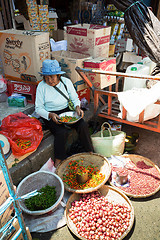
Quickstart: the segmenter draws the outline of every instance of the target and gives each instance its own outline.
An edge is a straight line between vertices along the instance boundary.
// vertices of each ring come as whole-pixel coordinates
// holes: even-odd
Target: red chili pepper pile
[[[87,169],[88,173],[88,178],[89,178],[87,182],[85,183],[78,183],[76,179],[76,175],[78,170],[81,169],[81,170],[83,169],[82,162],[81,160],[74,160],[70,162],[66,170],[66,172],[63,176],[63,180],[70,188],[75,189],[82,189],[93,188],[97,186],[104,181],[105,177],[96,166],[93,166],[93,164],[91,164],[86,167],[85,168],[85,172]]]
[[[127,174],[130,176],[129,183],[130,184],[129,187],[125,187],[121,186],[117,187],[119,188],[125,192],[130,194],[135,195],[145,196],[145,195],[153,193],[159,187],[160,183],[160,174],[157,169],[153,166],[151,166],[147,165],[144,161],[138,161],[136,164],[131,161],[125,165],[125,168],[123,168],[123,175]],[[117,172],[119,171],[119,168],[114,166],[112,166],[112,171]]]
[[[31,141],[29,140],[22,139],[18,139],[15,141],[18,146],[19,147],[24,150],[28,149],[31,145]]]

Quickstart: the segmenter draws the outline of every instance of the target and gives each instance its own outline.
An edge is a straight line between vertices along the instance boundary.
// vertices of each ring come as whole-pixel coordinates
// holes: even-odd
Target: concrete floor
[[[135,219],[134,224],[130,232],[124,239],[125,240],[160,240],[160,191],[151,197],[143,199],[134,199],[130,198],[134,208],[135,215]],[[160,167],[160,134],[128,125],[123,125],[122,130],[126,132],[128,136],[133,132],[139,132],[139,141],[136,149],[134,153],[148,158]],[[44,240],[53,240],[57,239],[62,240],[70,240],[79,239],[68,229],[67,225],[55,231],[53,231],[46,233],[32,233],[32,237],[37,239]]]

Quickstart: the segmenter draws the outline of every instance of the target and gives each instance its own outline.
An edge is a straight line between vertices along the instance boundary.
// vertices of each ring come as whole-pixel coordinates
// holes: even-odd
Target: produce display
[[[116,175],[112,174],[112,178],[111,182],[113,186],[113,184],[127,194],[127,195],[137,197],[149,196],[157,191],[160,187],[160,171],[155,166],[151,164],[151,162],[144,161],[142,160],[144,159],[139,157],[138,161],[133,161],[131,160],[127,162],[126,163],[125,167],[122,167],[112,166],[112,173],[117,172],[119,176],[129,175],[128,176],[128,184],[127,186],[122,184],[122,185],[117,186],[116,181]]]
[[[52,206],[57,200],[55,186],[50,186],[48,185],[42,188],[38,191],[39,193],[38,195],[31,197],[30,198],[25,200],[25,204],[28,209],[32,211],[43,210],[44,210]]]
[[[18,139],[15,141],[18,146],[19,147],[24,150],[29,148],[31,145],[31,141],[29,140],[22,139]]]
[[[69,220],[68,221],[69,225],[73,225],[75,230],[79,235],[85,239],[90,239],[88,240],[96,239],[94,240],[107,239],[105,240],[121,239],[122,234],[124,238],[125,232],[129,231],[131,223],[133,220],[132,215],[131,208],[128,204],[124,202],[119,202],[121,203],[116,202],[112,201],[110,197],[105,196],[101,195],[99,191],[94,192],[81,195],[79,199],[75,200],[69,204],[72,206],[68,210],[68,216]]]
[[[95,166],[92,164],[88,164],[88,166],[83,166],[83,161],[81,160],[73,160],[71,161],[70,161],[67,167],[62,179],[70,188],[75,189],[82,189],[93,188],[95,187],[104,181],[105,177],[105,175],[101,173],[97,166]],[[85,173],[88,172],[88,180],[84,183],[82,183],[78,182],[76,177],[77,173],[78,173],[82,175]]]
[[[67,122],[68,123],[69,122],[73,122],[78,120],[78,118],[77,117],[67,116],[62,116],[64,117],[60,117],[60,121],[63,122]]]

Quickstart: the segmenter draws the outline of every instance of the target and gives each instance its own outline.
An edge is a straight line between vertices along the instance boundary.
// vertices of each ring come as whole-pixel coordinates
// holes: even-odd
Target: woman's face
[[[59,82],[60,81],[58,75],[47,75],[46,77],[45,75],[45,80],[48,85],[52,86],[56,86]]]

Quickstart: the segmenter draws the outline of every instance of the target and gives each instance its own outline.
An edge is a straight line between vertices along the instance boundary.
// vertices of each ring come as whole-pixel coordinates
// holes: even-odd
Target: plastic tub
[[[130,77],[125,77],[124,82],[124,86],[123,91],[130,90],[133,88],[146,88],[146,81],[147,79],[134,78]],[[129,65],[131,66],[127,67],[126,72],[127,73],[134,75],[149,75],[150,73],[150,67],[147,65],[142,64],[144,63],[136,63],[138,64]]]

